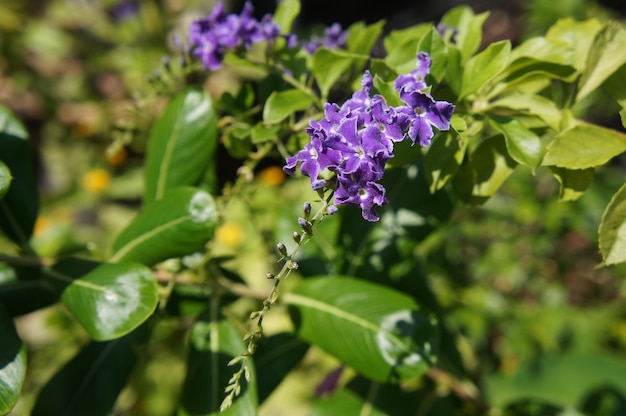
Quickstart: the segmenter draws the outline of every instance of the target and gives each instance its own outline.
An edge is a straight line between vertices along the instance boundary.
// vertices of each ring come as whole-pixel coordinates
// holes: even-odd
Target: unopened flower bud
[[[299,233],[295,231],[294,231],[292,235],[293,239],[296,243],[300,244],[300,239],[301,237]]]
[[[266,274],[266,278],[269,279],[274,279],[275,277],[275,275],[273,273],[269,272],[267,273]]]
[[[311,205],[309,202],[305,202],[303,208],[303,218],[307,220],[309,219],[311,213],[311,209],[312,209]]]
[[[297,270],[299,267],[298,263],[294,261],[290,261],[287,266],[290,270]]]
[[[299,218],[298,219],[298,223],[302,229],[305,233],[311,236],[313,234],[312,229],[312,223],[307,220],[301,217]]]
[[[169,72],[170,70],[170,58],[167,56],[165,55],[161,57],[161,63],[164,68]]]
[[[337,213],[338,209],[335,205],[330,205],[326,207],[324,214],[327,215],[333,215]]]
[[[287,255],[287,251],[286,246],[282,243],[278,243],[277,245],[277,249],[281,256],[286,257]]]

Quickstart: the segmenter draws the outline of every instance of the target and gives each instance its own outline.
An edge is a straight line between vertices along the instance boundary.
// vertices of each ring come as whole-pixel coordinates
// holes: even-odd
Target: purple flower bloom
[[[261,22],[253,18],[253,5],[247,1],[240,15],[225,13],[223,3],[218,3],[209,17],[192,22],[189,29],[189,38],[193,49],[192,53],[200,58],[205,68],[213,70],[221,67],[226,51],[231,48],[242,47],[248,50],[253,44],[266,40],[273,40],[279,36],[279,28],[271,19],[269,15],[264,17]]]
[[[396,79],[395,86],[406,105],[395,107],[389,106],[381,95],[372,95],[373,79],[368,70],[362,77],[361,90],[357,91],[342,105],[327,103],[324,109],[324,117],[319,121],[311,120],[306,132],[312,139],[301,151],[288,159],[284,171],[292,175],[299,162],[302,173],[310,178],[312,189],[317,190],[327,188],[333,188],[335,205],[348,204],[360,206],[364,219],[375,222],[380,218],[374,209],[387,203],[385,188],[379,182],[383,177],[386,164],[393,156],[393,143],[410,138],[414,144],[429,145],[434,133],[433,126],[441,130],[449,129],[454,106],[446,101],[435,101],[432,96],[423,91],[427,88],[425,80],[431,64],[429,54],[419,52],[417,69]],[[324,170],[330,171],[334,178],[320,180],[319,175]]]
[[[400,93],[400,97],[408,106],[399,108],[398,111],[405,114],[410,124],[408,134],[414,145],[417,141],[421,146],[425,146],[429,145],[434,134],[432,126],[436,127],[440,130],[448,130],[450,127],[450,121],[455,106],[445,101],[436,101],[428,94],[417,91],[418,90],[411,91],[404,89]]]

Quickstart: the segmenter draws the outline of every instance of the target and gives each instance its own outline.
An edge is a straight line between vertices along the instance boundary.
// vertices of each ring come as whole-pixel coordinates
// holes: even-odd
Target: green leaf
[[[354,53],[369,56],[373,47],[376,43],[383,31],[385,20],[381,20],[369,26],[362,22],[358,22],[351,25],[348,30],[348,36],[346,42],[348,50]]]
[[[19,399],[24,382],[26,373],[27,361],[27,356],[26,346],[20,338],[17,332],[12,319],[0,304],[0,338],[2,342],[0,346],[0,414],[3,415],[9,414]]]
[[[434,317],[421,311],[413,299],[406,295],[383,286],[351,278],[334,276],[311,278],[299,282],[292,292],[284,295],[282,300],[289,306],[299,336],[308,342],[318,346],[365,376],[378,381],[396,381],[420,377],[434,363],[438,345],[437,323]]]
[[[428,152],[424,157],[424,172],[429,185],[430,192],[433,193],[443,188],[454,176],[457,172],[463,160],[467,146],[467,141],[456,134],[451,132],[436,138],[429,147]]]
[[[577,102],[581,100],[597,88],[616,71],[626,63],[626,32],[622,26],[617,22],[609,22],[605,26],[597,35],[591,45],[586,67],[579,82],[580,88],[576,98]]]
[[[0,229],[13,241],[23,248],[27,246],[33,230],[38,213],[38,195],[36,183],[34,176],[34,169],[30,155],[28,136],[26,129],[13,115],[9,110],[0,105],[0,161],[4,162],[13,176],[12,184],[0,202]]]
[[[626,371],[626,362],[622,359],[605,354],[597,353],[584,354],[580,353],[545,357],[535,361],[524,363],[514,375],[510,376],[495,375],[487,378],[486,383],[486,391],[491,404],[499,407],[523,399],[535,399],[544,400],[550,403],[566,407],[575,407],[586,392],[592,388],[604,385],[611,385],[626,391],[626,379],[623,375]]]
[[[269,396],[281,383],[285,378],[302,360],[309,349],[309,345],[305,343],[290,333],[280,333],[264,339],[257,349],[254,356],[255,366],[257,374],[257,383],[259,403],[263,403]]]
[[[547,146],[547,150],[542,162],[545,166],[556,166],[571,169],[583,169],[603,165],[612,158],[626,151],[626,135],[616,131],[593,125],[581,124],[559,133],[553,141]]]
[[[267,126],[260,122],[251,129],[250,134],[252,143],[258,144],[274,140],[277,138],[282,128],[281,126]]]
[[[626,261],[626,183],[615,193],[604,212],[600,223],[599,232],[599,245],[605,264],[610,265],[620,263]]]
[[[454,8],[447,12],[441,19],[441,23],[456,28],[458,32],[455,37],[455,41],[458,48],[461,52],[461,61],[466,62],[479,48],[482,41],[482,27],[489,14],[488,12],[475,15],[470,6],[462,5]]]
[[[265,123],[270,124],[278,123],[297,111],[305,110],[314,102],[314,98],[310,94],[298,89],[288,89],[290,90],[279,91],[275,91],[270,95],[265,103],[263,111],[263,119]]]
[[[185,187],[170,191],[160,200],[146,206],[121,233],[113,243],[114,254],[111,258],[110,262],[138,262],[147,265],[152,265],[172,257],[177,257],[199,251],[213,235],[217,221],[217,212],[214,200],[206,191]]]
[[[504,135],[507,148],[509,154],[517,163],[528,166],[534,171],[541,161],[543,150],[541,140],[537,135],[515,118],[491,115],[490,118],[493,125],[498,130]]]
[[[384,60],[389,66],[399,73],[407,73],[416,68],[416,59],[417,51],[416,46],[422,37],[432,29],[432,24],[424,23],[400,30],[395,30],[384,37],[383,42],[384,47],[387,53]]]
[[[150,325],[146,324],[123,337],[112,341],[102,342],[92,342],[85,347],[56,373],[41,390],[31,414],[33,416],[64,415],[80,415],[101,416],[110,415],[118,395],[126,384],[133,368],[138,359],[145,354],[145,348],[150,335]]]
[[[61,297],[63,303],[93,339],[101,341],[118,338],[130,332],[146,321],[155,309],[158,301],[158,287],[155,278],[150,269],[140,264],[121,263],[117,264],[103,264],[81,278],[72,281],[64,290]]]
[[[552,173],[560,184],[560,193],[559,197],[560,201],[573,201],[579,198],[585,191],[591,183],[594,177],[595,169],[591,168],[579,170],[574,170],[556,167],[551,167]]]
[[[33,280],[19,280],[11,281],[0,284],[0,302],[5,308],[8,314],[12,316],[20,316],[51,305],[58,301],[58,296],[50,290],[42,279],[37,279]]]
[[[284,0],[279,2],[276,8],[275,12],[273,16],[273,21],[278,25],[280,29],[280,33],[284,34],[288,34],[292,32],[291,28],[293,23],[300,12],[301,5],[299,0]]]
[[[240,333],[232,322],[221,315],[215,303],[210,308],[201,313],[190,329],[189,340],[189,351],[187,361],[187,370],[182,392],[180,415],[257,415],[257,396],[254,364],[249,366],[250,374],[250,380],[248,384],[243,380],[242,390],[239,396],[235,398],[231,407],[220,414],[220,405],[225,396],[224,390],[234,372],[238,369],[238,364],[229,367],[228,363],[246,349]],[[216,302],[215,297],[211,302]]]
[[[514,92],[491,103],[488,108],[491,109],[511,109],[520,112],[525,115],[532,115],[538,117],[553,129],[558,131],[561,123],[562,114],[554,102],[544,97],[537,95],[531,95],[518,92]]]
[[[472,204],[482,204],[497,191],[514,170],[517,164],[508,154],[503,136],[495,136],[482,141],[470,155],[469,159],[464,162],[455,177],[454,183],[454,187],[458,195],[466,202]]]
[[[511,52],[511,45],[509,40],[491,43],[485,50],[474,56],[467,61],[465,69],[463,72],[461,93],[458,100],[460,100],[475,92],[504,70],[508,63]]]
[[[595,19],[591,19],[579,22],[570,17],[556,21],[554,25],[550,27],[545,37],[549,42],[556,43],[566,44],[572,52],[569,63],[579,71],[583,71],[587,64],[587,58],[591,46],[596,35],[602,27],[602,23]]]
[[[437,83],[441,82],[447,70],[447,46],[438,31],[434,28],[433,28],[420,39],[417,49],[419,51],[427,52],[432,59],[432,64],[429,73]]]
[[[10,170],[6,164],[0,160],[0,199],[2,199],[9,189],[11,184],[12,178]]]
[[[148,202],[161,199],[168,190],[176,187],[190,185],[197,185],[203,177],[207,166],[214,163],[214,153],[218,142],[217,119],[212,100],[208,94],[201,88],[189,88],[184,91],[175,95],[168,104],[164,112],[156,121],[151,129],[146,151],[145,172],[145,189],[144,200]]]
[[[314,76],[322,93],[322,98],[326,98],[330,90],[341,76],[345,74],[352,65],[356,63],[364,63],[369,56],[336,50],[331,50],[320,46],[314,54],[312,63]]]

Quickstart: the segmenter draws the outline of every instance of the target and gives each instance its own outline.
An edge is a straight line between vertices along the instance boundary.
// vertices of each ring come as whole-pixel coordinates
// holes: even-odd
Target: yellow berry
[[[81,182],[83,189],[89,192],[94,193],[100,193],[106,189],[109,185],[111,180],[111,176],[109,172],[103,169],[97,168],[99,169],[93,169],[87,172],[83,177]]]
[[[283,183],[285,179],[285,174],[281,168],[276,166],[273,166],[266,168],[259,173],[258,177],[261,183],[271,186],[277,186]]]
[[[236,248],[240,246],[243,240],[243,230],[238,224],[234,223],[225,223],[219,227],[216,231],[216,240],[219,244],[229,248]]]

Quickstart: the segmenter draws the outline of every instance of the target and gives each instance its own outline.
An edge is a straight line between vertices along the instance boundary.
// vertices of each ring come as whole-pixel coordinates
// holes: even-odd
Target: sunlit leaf
[[[579,170],[575,170],[555,167],[551,167],[553,174],[560,184],[560,192],[559,199],[562,201],[573,201],[579,198],[585,191],[592,182],[595,174],[595,169],[591,168]]]
[[[413,299],[406,295],[383,286],[351,278],[334,276],[311,278],[299,282],[292,292],[284,295],[282,300],[289,306],[299,336],[308,342],[318,346],[367,377],[375,380],[393,382],[421,376],[436,360],[438,338],[437,323],[433,316],[421,311]]]
[[[265,123],[272,124],[278,123],[297,111],[305,110],[314,102],[314,98],[310,94],[298,89],[288,89],[290,90],[276,91],[270,95],[265,103],[263,111],[263,119]]]
[[[362,22],[358,22],[351,25],[348,30],[348,36],[346,42],[349,51],[359,54],[369,56],[380,35],[382,34],[385,22],[383,19],[373,24],[367,25]]]
[[[570,64],[580,71],[584,70],[587,64],[587,58],[589,50],[598,31],[602,28],[602,24],[596,19],[591,19],[583,21],[576,21],[572,16],[558,20],[555,24],[551,26],[546,34],[545,38],[552,43],[558,43],[567,44],[572,51],[570,59]]]
[[[256,378],[254,365],[250,363],[250,381],[246,382],[242,376],[242,387],[240,395],[235,398],[231,407],[220,414],[220,405],[225,396],[224,390],[234,372],[238,369],[238,365],[228,366],[229,361],[243,352],[246,347],[243,342],[241,334],[232,322],[220,314],[218,308],[213,307],[200,314],[190,329],[189,342],[189,351],[187,361],[187,372],[183,386],[179,415],[257,415],[257,399]]]
[[[145,321],[152,313],[157,305],[158,297],[158,289],[155,278],[150,269],[140,264],[120,263],[118,264],[103,264],[81,278],[72,281],[64,290],[61,297],[62,302],[93,339],[101,341],[118,338],[132,331]]]
[[[417,45],[421,38],[432,29],[432,25],[424,23],[399,30],[394,30],[383,38],[384,49],[387,53],[384,59],[388,65],[399,73],[407,73],[414,69],[416,64]]]
[[[215,163],[213,156],[218,142],[217,119],[211,97],[201,88],[189,88],[173,97],[162,114],[153,125],[147,144],[145,167],[145,188],[144,201],[160,200],[168,190],[176,187],[188,185],[197,185],[204,175],[205,171],[210,164]]]
[[[480,88],[485,86],[488,82],[504,70],[508,63],[511,52],[511,45],[509,40],[492,43],[486,49],[468,60],[464,69],[462,79],[462,86],[459,98],[460,100],[475,92]]]
[[[18,119],[5,107],[0,106],[0,159],[8,168],[13,179],[10,187],[0,202],[0,228],[9,238],[22,247],[26,246],[31,236],[38,213],[38,195],[36,183],[34,176],[34,168],[30,155],[27,131]]]
[[[457,30],[455,38],[455,42],[461,52],[463,62],[467,61],[479,49],[482,39],[482,27],[489,14],[488,12],[483,13],[476,15],[468,5],[462,5],[454,8],[447,12],[441,19],[441,23],[449,26]]]
[[[299,0],[283,0],[278,3],[272,19],[279,27],[281,33],[288,34],[292,32],[291,28],[294,21],[299,14],[300,13],[301,5]]]
[[[420,51],[427,52],[432,59],[432,63],[429,74],[435,79],[438,84],[444,76],[447,68],[447,46],[438,31],[434,28],[433,28],[421,38],[417,48]]]
[[[626,185],[623,185],[615,194],[605,210],[600,223],[599,232],[599,241],[600,251],[606,264],[609,265],[619,263],[626,261]]]
[[[626,63],[626,30],[617,22],[609,22],[605,26],[596,36],[590,49],[585,71],[584,71],[579,83],[580,88],[576,97],[577,101],[581,100],[597,88],[616,71]]]
[[[345,74],[348,69],[355,63],[364,63],[369,56],[337,50],[331,50],[321,46],[315,53],[313,57],[313,72],[322,94],[323,98],[327,97],[330,90],[341,76]]]
[[[528,166],[534,171],[541,161],[543,148],[540,137],[516,119],[511,117],[496,116],[492,115],[491,120],[496,129],[504,135],[507,148],[509,155],[518,163]]]
[[[169,258],[176,257],[195,252],[201,249],[212,236],[217,222],[217,212],[214,200],[206,191],[186,187],[170,191],[160,200],[146,206],[121,233],[113,243],[113,249],[115,253],[111,258],[111,262],[131,261],[151,265]]]
[[[121,338],[112,341],[100,342],[91,342],[85,347],[56,373],[41,390],[31,413],[32,416],[65,415],[80,415],[101,416],[110,415],[119,394],[127,382],[133,368],[138,359],[145,353],[145,348],[151,332],[149,325],[145,324],[134,331]]]
[[[560,132],[548,146],[541,165],[562,167],[570,169],[584,169],[602,165],[626,150],[626,135],[622,133],[599,126],[583,124]]]
[[[560,126],[562,115],[561,111],[553,101],[541,96],[522,93],[516,91],[515,93],[509,94],[492,102],[489,106],[490,109],[509,109],[518,111],[523,114],[537,116],[553,129],[558,131]]]
[[[12,318],[6,312],[0,302],[0,338],[2,341],[0,344],[0,414],[3,415],[10,413],[20,397],[26,374],[27,360],[26,346],[20,338],[15,328]]]

